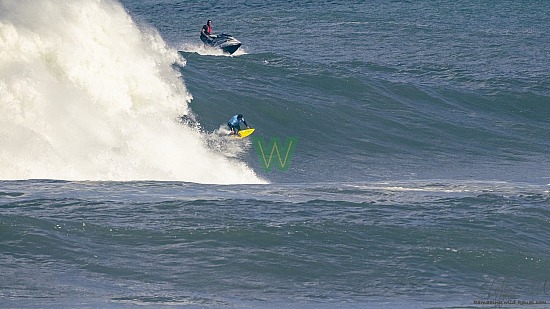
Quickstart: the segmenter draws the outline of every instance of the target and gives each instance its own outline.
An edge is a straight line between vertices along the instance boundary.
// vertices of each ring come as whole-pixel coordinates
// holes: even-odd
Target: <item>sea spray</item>
[[[71,2],[51,0],[42,1],[38,7],[35,1],[0,1],[0,139],[0,178],[8,179],[46,178],[76,180],[176,180],[207,183],[254,183],[261,182],[245,164],[211,151],[204,142],[200,133],[176,121],[177,117],[189,113],[187,105],[192,99],[173,64],[185,65],[185,60],[167,46],[155,29],[137,26],[119,3],[112,1],[85,1]]]

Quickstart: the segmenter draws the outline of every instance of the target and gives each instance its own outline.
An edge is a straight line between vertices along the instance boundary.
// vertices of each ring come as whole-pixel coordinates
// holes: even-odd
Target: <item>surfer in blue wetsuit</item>
[[[231,131],[230,134],[237,134],[240,130],[240,123],[242,123],[247,127],[245,128],[249,128],[242,114],[238,114],[231,117],[227,123],[230,130]]]

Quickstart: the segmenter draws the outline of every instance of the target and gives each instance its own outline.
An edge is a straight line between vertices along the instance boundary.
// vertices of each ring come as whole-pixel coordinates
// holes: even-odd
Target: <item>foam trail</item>
[[[194,43],[185,43],[180,45],[179,49],[184,52],[190,53],[194,53],[198,54],[202,56],[218,56],[233,57],[240,56],[248,54],[244,47],[240,47],[236,52],[232,54],[224,53],[221,49],[212,47],[205,46],[201,42],[200,44]]]
[[[209,149],[200,133],[175,121],[177,116],[188,114],[188,102],[193,98],[187,91],[178,73],[171,68],[174,62],[184,63],[175,50],[170,50],[153,29],[139,29],[119,3],[108,0],[82,0],[78,1],[42,0],[38,6],[36,0],[0,0],[0,172],[0,179],[21,179],[38,178],[78,180],[175,180],[205,183],[263,183],[245,163],[229,159]]]

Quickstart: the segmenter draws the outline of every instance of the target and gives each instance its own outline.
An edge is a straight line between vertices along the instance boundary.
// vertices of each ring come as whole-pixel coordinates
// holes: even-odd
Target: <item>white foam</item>
[[[170,49],[154,29],[139,29],[120,4],[114,1],[84,0],[75,1],[55,0],[42,0],[38,6],[36,0],[1,0],[0,5],[0,115],[0,179],[18,179],[41,178],[75,180],[175,180],[205,183],[263,183],[245,163],[226,157],[208,148],[201,133],[176,121],[177,117],[189,113],[188,104],[192,97],[187,91],[177,71],[172,68],[173,63],[186,64],[175,50]]]
[[[233,57],[240,56],[248,54],[245,49],[246,48],[241,47],[236,51],[232,54],[224,53],[221,49],[207,46],[201,43],[200,44],[194,43],[185,43],[181,45],[180,50],[184,52],[190,53],[194,53],[198,54],[202,56],[218,56]]]

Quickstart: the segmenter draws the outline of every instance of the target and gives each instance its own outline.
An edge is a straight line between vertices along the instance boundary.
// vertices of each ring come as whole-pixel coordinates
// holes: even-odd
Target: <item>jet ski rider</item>
[[[208,20],[206,24],[202,27],[201,32],[200,38],[202,42],[206,45],[212,42],[213,38],[212,37],[212,20]]]

